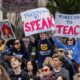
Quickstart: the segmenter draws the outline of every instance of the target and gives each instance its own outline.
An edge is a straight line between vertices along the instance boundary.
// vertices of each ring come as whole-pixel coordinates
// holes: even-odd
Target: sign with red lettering
[[[56,36],[70,37],[76,38],[80,38],[80,14],[73,14],[71,15],[67,14],[69,15],[66,14],[56,13],[55,20],[55,24],[57,31],[55,35]]]
[[[38,9],[34,9],[26,11],[21,13],[22,20],[24,23],[24,28],[25,36],[27,36],[38,33],[42,32],[51,31],[49,30],[54,30],[54,20],[53,16],[50,16],[49,10],[45,8],[36,8]]]

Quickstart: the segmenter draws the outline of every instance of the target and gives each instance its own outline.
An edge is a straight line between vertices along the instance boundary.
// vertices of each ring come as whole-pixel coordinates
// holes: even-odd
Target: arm
[[[59,48],[65,48],[67,46],[65,45],[57,38],[56,37],[52,37],[52,38],[54,42],[58,47]]]
[[[52,31],[52,35],[51,36],[54,42],[58,47],[59,48],[65,48],[67,46],[65,45],[56,37],[53,35],[56,33],[56,29],[55,31]]]
[[[77,42],[73,51],[73,55],[72,56],[74,60],[78,63],[80,63],[79,59],[80,61],[79,57],[80,59],[80,37]]]
[[[79,38],[75,46],[77,48],[80,50],[80,38]]]

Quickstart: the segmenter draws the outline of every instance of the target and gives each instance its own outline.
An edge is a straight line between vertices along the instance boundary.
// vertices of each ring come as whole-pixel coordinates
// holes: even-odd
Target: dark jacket
[[[38,62],[37,64],[39,68],[41,68],[46,57],[51,57],[53,54],[53,46],[55,46],[51,44],[53,44],[53,42],[51,43],[50,39],[44,39],[46,40],[41,40],[35,41],[36,52],[35,57]]]
[[[15,72],[11,72],[10,76],[11,80],[29,80],[29,77],[27,73],[23,70],[22,71],[20,74],[17,75],[13,73]]]
[[[19,57],[23,59],[29,59],[29,55],[24,48],[24,50],[21,50],[19,51],[14,48],[10,50],[11,53],[10,54],[11,56],[15,56]]]

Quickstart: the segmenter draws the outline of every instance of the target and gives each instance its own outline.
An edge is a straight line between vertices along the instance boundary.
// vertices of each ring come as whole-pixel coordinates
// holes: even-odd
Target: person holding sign
[[[11,29],[8,25],[4,24],[2,26],[2,32],[5,40],[6,39],[10,39],[14,38],[14,37],[13,33]]]
[[[66,44],[63,44],[58,38],[54,37],[53,38],[54,42],[57,46],[58,48],[62,48],[68,51],[69,52],[68,57],[75,60],[77,63],[80,63],[80,37],[77,41],[76,43],[76,40],[73,38],[66,38]],[[53,34],[54,36],[54,33]],[[72,54],[71,55],[71,53],[72,53]]]
[[[31,42],[35,45],[36,49],[36,53],[35,56],[38,63],[37,63],[39,70],[41,68],[46,57],[51,57],[53,54],[53,44],[52,46],[53,42],[51,43],[49,38],[47,37],[47,33],[45,32],[41,32],[43,33],[39,33],[40,40],[39,38],[39,40],[35,40],[34,37],[30,36],[30,38]]]

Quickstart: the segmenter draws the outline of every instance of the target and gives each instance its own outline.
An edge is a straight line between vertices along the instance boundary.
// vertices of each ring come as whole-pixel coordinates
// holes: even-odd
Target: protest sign
[[[54,30],[54,20],[53,16],[50,16],[49,10],[45,8],[36,8],[38,9],[34,9],[23,12],[21,12],[22,21],[24,22],[24,28],[25,36],[27,36],[38,33],[42,32],[51,31],[49,30]]]
[[[10,20],[2,20],[4,21],[0,21],[0,26],[1,34],[4,39],[14,39],[15,37],[14,33],[11,27],[11,25],[9,21]]]
[[[57,36],[70,37],[79,38],[80,36],[80,14],[73,14],[71,15],[67,14],[69,15],[66,14],[56,13],[55,20],[55,24],[57,31],[58,32],[54,35]]]

